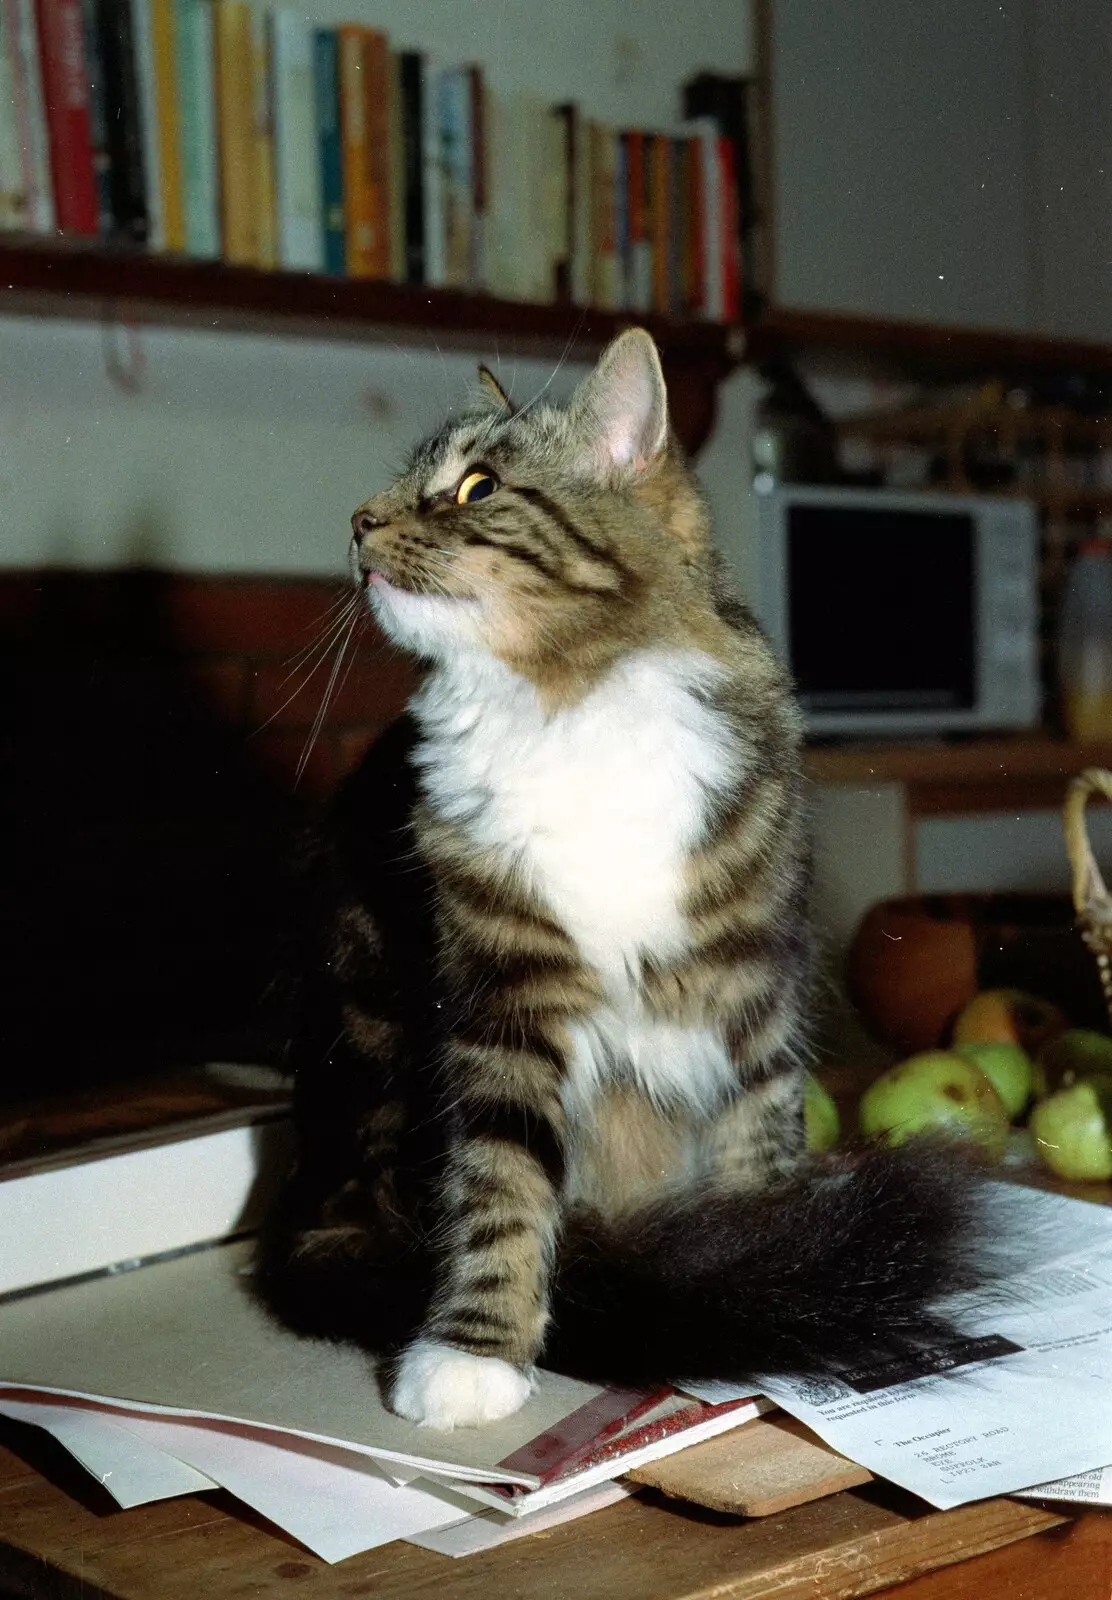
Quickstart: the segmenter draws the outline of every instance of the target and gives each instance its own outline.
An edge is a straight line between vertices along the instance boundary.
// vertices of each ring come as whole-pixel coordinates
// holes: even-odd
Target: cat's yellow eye
[[[499,486],[497,478],[488,471],[478,470],[469,473],[461,480],[456,492],[456,504],[474,503],[486,498],[493,494]]]

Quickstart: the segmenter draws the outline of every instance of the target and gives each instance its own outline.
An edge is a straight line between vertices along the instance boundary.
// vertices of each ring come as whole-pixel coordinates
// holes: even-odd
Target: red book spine
[[[726,322],[740,321],[741,305],[741,267],[739,237],[739,204],[735,150],[732,140],[724,137],[718,140],[722,224],[721,237],[723,256],[723,317]]]
[[[57,226],[60,230],[93,237],[98,235],[99,212],[94,167],[81,0],[37,0],[43,86]]]

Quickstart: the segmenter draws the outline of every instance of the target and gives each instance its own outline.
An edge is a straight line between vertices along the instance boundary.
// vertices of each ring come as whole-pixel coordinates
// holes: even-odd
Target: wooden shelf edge
[[[118,301],[167,321],[186,319],[219,327],[262,324],[272,331],[310,331],[319,336],[379,339],[383,334],[489,352],[493,341],[511,340],[516,354],[593,353],[624,327],[637,323],[650,329],[669,362],[703,367],[719,380],[743,361],[828,350],[948,371],[1112,373],[1112,346],[988,330],[768,307],[746,328],[560,305],[534,305],[477,294],[281,270],[270,271],[72,240],[12,234],[0,236],[0,310],[30,311],[37,315],[82,315]]]
[[[1015,376],[1067,371],[1099,374],[1112,373],[1112,345],[992,330],[769,307],[748,331],[749,357],[756,362],[820,351],[850,352],[879,361],[898,363],[920,371],[947,374],[1000,372]]]
[[[1044,736],[1033,735],[979,739],[955,743],[811,745],[806,751],[806,772],[817,784],[868,784],[881,783],[967,785],[989,787],[1010,785],[1019,780],[1060,780],[1063,790],[1067,779],[1090,766],[1112,766],[1112,744],[1073,743]]]
[[[104,302],[121,303],[169,318],[175,312],[205,326],[226,327],[241,319],[276,332],[309,329],[319,336],[376,338],[403,335],[493,354],[494,341],[511,339],[514,354],[593,353],[623,328],[637,322],[652,331],[667,361],[706,366],[715,376],[724,376],[742,357],[745,339],[738,327],[560,305],[534,305],[463,292],[282,270],[272,271],[79,243],[13,236],[0,239],[0,310],[29,309],[40,315],[82,315],[91,302],[103,312]]]

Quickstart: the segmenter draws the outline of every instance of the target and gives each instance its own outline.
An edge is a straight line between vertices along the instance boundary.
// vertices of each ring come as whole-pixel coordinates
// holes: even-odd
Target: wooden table
[[[0,1594],[44,1600],[269,1600],[312,1594],[314,1600],[427,1600],[758,1600],[838,1600],[842,1597],[890,1592],[901,1600],[992,1600],[1109,1600],[1112,1595],[1112,1515],[1090,1510],[1071,1522],[1053,1510],[1004,1499],[937,1514],[891,1486],[872,1485],[752,1522],[693,1510],[644,1495],[551,1531],[528,1536],[492,1551],[456,1561],[399,1542],[330,1568],[220,1493],[176,1499],[122,1512],[45,1434],[7,1422],[0,1429]]]

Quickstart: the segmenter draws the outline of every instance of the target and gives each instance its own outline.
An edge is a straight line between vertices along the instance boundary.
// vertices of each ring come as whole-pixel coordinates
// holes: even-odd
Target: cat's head
[[[681,615],[705,592],[710,558],[707,520],[700,494],[670,434],[665,383],[655,345],[647,332],[632,329],[614,340],[565,406],[538,401],[517,409],[484,368],[482,401],[418,447],[401,477],[387,491],[368,500],[353,516],[352,569],[382,627],[397,643],[441,664],[476,651],[496,657],[540,682],[557,675],[587,677],[630,647],[675,636]]]

